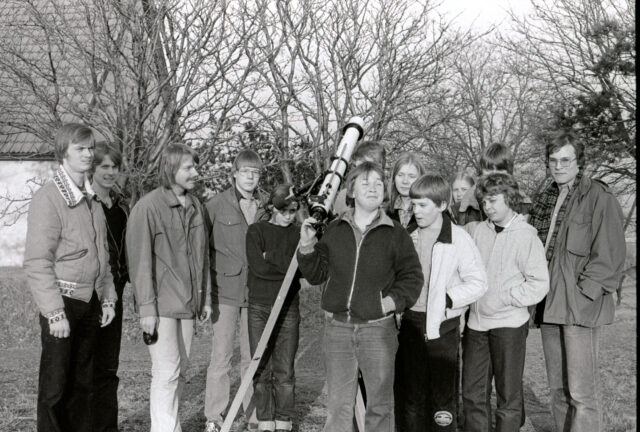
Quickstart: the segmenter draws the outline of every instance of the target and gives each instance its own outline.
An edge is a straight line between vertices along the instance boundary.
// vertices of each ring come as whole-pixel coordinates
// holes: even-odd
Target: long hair
[[[425,174],[426,170],[424,164],[417,154],[410,152],[402,152],[394,164],[392,170],[391,175],[388,181],[388,188],[387,186],[389,200],[388,203],[388,210],[393,211],[393,207],[399,194],[395,185],[395,178],[401,168],[407,165],[413,165],[418,171],[418,178]]]
[[[123,159],[122,154],[118,149],[105,142],[100,142],[96,143],[94,153],[93,159],[90,171],[92,175],[95,171],[95,168],[101,164],[106,156],[108,156],[116,167],[121,168]]]
[[[165,188],[170,189],[175,183],[175,176],[180,167],[184,156],[191,156],[195,164],[199,164],[199,158],[195,150],[184,144],[169,144],[163,151],[159,167],[159,184]]]

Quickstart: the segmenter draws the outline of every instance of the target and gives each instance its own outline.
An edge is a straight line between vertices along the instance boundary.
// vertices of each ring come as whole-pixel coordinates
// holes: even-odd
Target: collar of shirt
[[[245,198],[239,190],[234,185],[234,191],[238,202],[240,202],[241,199],[252,200],[258,200],[258,196],[257,189],[253,191],[251,198],[249,199]]]
[[[60,192],[63,196],[69,207],[74,207],[84,198],[91,199],[96,195],[92,188],[88,179],[85,174],[84,181],[84,191],[73,181],[62,165],[61,164],[54,176],[54,180]]]

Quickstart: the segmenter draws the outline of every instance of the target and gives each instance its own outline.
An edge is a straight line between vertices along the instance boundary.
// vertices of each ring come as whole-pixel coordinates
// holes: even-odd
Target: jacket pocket
[[[501,296],[508,289],[504,288],[497,291],[488,291],[477,303],[477,312],[483,316],[492,317],[497,317],[510,310],[514,309],[515,307],[504,303]]]
[[[571,220],[568,225],[567,240],[566,246],[568,251],[574,255],[583,256],[589,255],[591,244],[591,221],[582,222]]]
[[[216,262],[216,269],[218,273],[226,277],[230,277],[237,276],[241,273],[243,268],[243,264],[236,259],[225,255],[218,255]]]
[[[77,251],[69,253],[66,254],[61,256],[56,259],[56,262],[60,262],[76,260],[81,258],[87,255],[88,251],[88,249],[82,249]]]

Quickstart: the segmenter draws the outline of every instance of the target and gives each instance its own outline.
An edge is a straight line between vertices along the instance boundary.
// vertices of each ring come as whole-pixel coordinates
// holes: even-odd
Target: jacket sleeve
[[[459,236],[454,241],[458,258],[458,273],[461,283],[448,287],[447,294],[451,299],[452,303],[452,308],[457,309],[468,305],[480,299],[486,292],[488,288],[486,271],[479,251],[472,239],[465,231],[459,230]]]
[[[524,277],[524,281],[519,285],[510,288],[504,291],[504,299],[505,304],[519,307],[525,307],[534,305],[540,302],[549,291],[550,283],[547,263],[545,255],[544,247],[537,235],[533,235],[528,236],[528,240],[518,252],[517,260],[518,266]]]
[[[58,214],[46,193],[36,193],[31,202],[28,215],[26,243],[23,266],[25,270],[29,286],[40,312],[44,315],[64,309],[64,303],[61,295],[55,283],[56,279],[54,269],[55,255],[60,238],[62,227],[62,223]]]
[[[405,229],[396,227],[394,230],[396,239],[394,246],[396,247],[395,256],[395,279],[393,287],[388,294],[394,301],[397,312],[401,312],[414,305],[419,297],[424,281],[421,265],[416,251],[412,241]]]
[[[247,260],[251,271],[257,276],[262,279],[269,280],[281,280],[286,273],[290,259],[287,260],[287,266],[283,269],[281,265],[269,261],[267,255],[269,252],[265,250],[266,248],[259,230],[254,223],[248,227],[246,239],[246,246]],[[287,257],[282,256],[283,260]]]
[[[205,206],[207,211],[206,213],[209,223],[210,230],[209,233],[209,267],[210,293],[213,293],[214,290],[217,291],[217,282],[216,259],[215,238],[214,234],[215,226],[215,219],[216,215],[215,208],[215,203],[212,198]]]
[[[626,252],[622,210],[616,198],[610,192],[604,192],[599,194],[594,210],[592,221],[592,237],[591,248],[588,260],[583,270],[577,279],[577,285],[581,292],[587,297],[594,300],[603,295],[613,293],[616,289],[623,270]]]
[[[155,233],[155,221],[150,209],[140,203],[133,208],[127,224],[126,241],[129,264],[130,278],[133,286],[140,317],[158,316],[156,288],[154,282],[153,252]]]
[[[212,227],[206,206],[200,205],[204,222],[204,234],[206,237],[206,245],[204,253],[203,268],[202,270],[203,274],[203,288],[205,292],[204,306],[211,306],[212,304],[211,278],[210,273],[210,259],[211,259],[209,246],[209,242],[211,237]]]
[[[311,246],[313,249],[308,252],[305,247],[301,244],[297,254],[297,259],[300,271],[303,277],[312,285],[318,285],[324,282],[328,279],[328,269],[329,265],[328,258],[329,255],[327,246],[325,242],[327,238],[328,232],[320,241]]]
[[[105,269],[101,270],[101,274],[100,279],[97,283],[97,285],[101,286],[101,290],[103,294],[102,303],[107,303],[116,302],[118,298],[114,283],[113,276],[109,262],[109,254],[107,249],[106,254],[107,259],[105,265]]]

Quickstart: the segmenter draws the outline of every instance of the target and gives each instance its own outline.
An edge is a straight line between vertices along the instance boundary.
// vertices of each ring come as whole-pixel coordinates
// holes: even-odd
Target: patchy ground
[[[8,273],[9,284],[0,285],[0,306],[5,316],[13,316],[12,321],[1,322],[0,349],[0,430],[18,432],[35,431],[35,411],[39,354],[37,320],[20,272],[14,270]],[[635,280],[626,280],[622,304],[618,309],[615,324],[605,327],[601,348],[601,366],[606,432],[636,430],[636,303]],[[323,391],[324,379],[321,350],[322,317],[318,305],[319,292],[315,291],[303,291],[301,339],[296,365],[296,392],[298,413],[297,430],[301,432],[321,431],[326,415],[325,405],[326,395]],[[122,351],[120,369],[120,430],[133,432],[149,430],[148,398],[150,378],[150,362],[148,352],[142,342],[129,307],[125,313],[125,340]],[[539,331],[533,329],[529,336],[524,384],[526,401],[527,423],[522,431],[552,432],[549,398]],[[211,348],[209,325],[198,326],[198,334],[192,346],[192,361],[181,412],[184,432],[201,431],[205,421],[203,411],[205,377]],[[240,418],[231,430],[237,430],[244,419]],[[124,299],[129,302],[130,292]],[[236,388],[240,378],[236,375]],[[238,360],[237,351],[233,362]]]

